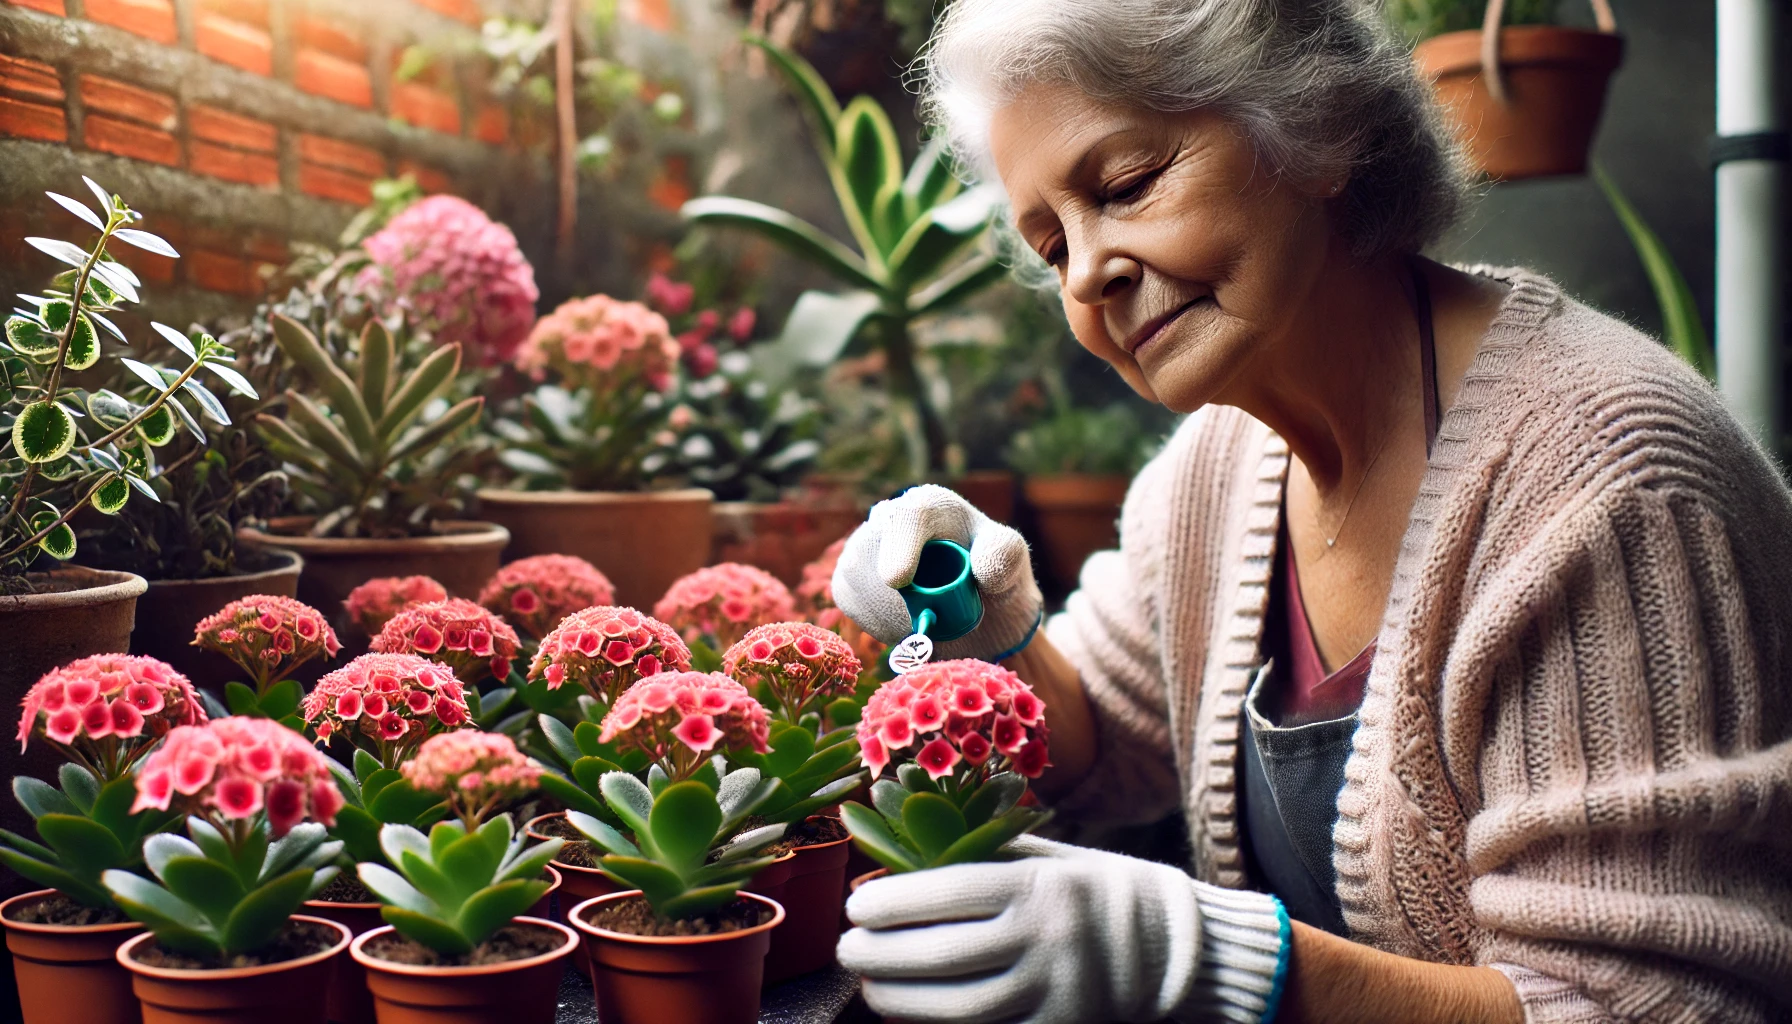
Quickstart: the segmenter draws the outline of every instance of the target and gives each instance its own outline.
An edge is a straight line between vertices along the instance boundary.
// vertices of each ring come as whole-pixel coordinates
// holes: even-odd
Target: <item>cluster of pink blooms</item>
[[[619,696],[603,720],[600,741],[641,750],[660,765],[676,781],[690,776],[702,765],[711,749],[766,751],[770,725],[766,711],[741,684],[721,673],[665,672],[640,680]]]
[[[442,344],[461,343],[469,356],[486,366],[509,360],[530,331],[539,294],[532,270],[508,227],[491,221],[479,208],[455,196],[435,195],[413,204],[363,243],[372,263],[355,282],[358,288],[382,301],[399,301],[433,331],[435,339]]]
[[[846,641],[835,633],[811,623],[787,622],[757,626],[724,653],[723,672],[750,687],[763,685],[777,702],[783,715],[791,722],[797,721],[813,700],[852,694],[863,666]]]
[[[832,592],[832,578],[845,546],[846,538],[833,542],[816,560],[804,566],[796,594],[800,613],[809,621],[837,633],[849,643],[860,658],[868,662],[877,660],[887,646],[859,627],[840,610],[834,602]]]
[[[630,607],[600,605],[569,614],[543,639],[529,671],[529,681],[544,680],[551,691],[569,682],[581,687],[604,704],[612,704],[623,691],[638,680],[667,671],[687,671],[691,666],[691,651],[671,627]]]
[[[881,686],[868,701],[856,730],[863,764],[876,778],[896,753],[916,744],[920,745],[913,758],[934,780],[961,770],[975,777],[987,776],[1003,763],[1027,778],[1037,778],[1049,764],[1043,702],[1011,671],[986,662],[964,659],[927,663]]]
[[[705,640],[720,648],[731,645],[756,626],[795,619],[795,603],[787,587],[773,575],[753,566],[737,563],[719,563],[677,579],[655,606],[654,614],[678,630],[689,641]]]
[[[538,320],[514,358],[516,366],[539,380],[550,367],[567,379],[570,387],[582,387],[608,395],[638,380],[657,392],[671,389],[680,350],[664,317],[636,302],[625,302],[600,294],[562,303],[554,312]]]
[[[463,687],[448,666],[413,654],[371,653],[355,658],[342,668],[325,674],[302,702],[304,721],[312,723],[318,740],[326,741],[339,731],[357,731],[375,741],[387,768],[401,763],[406,752],[434,734],[466,725],[470,715]]]
[[[348,616],[369,637],[377,636],[391,618],[411,605],[443,601],[449,596],[441,583],[428,576],[414,575],[403,577],[385,577],[369,579],[349,592],[344,604]]]
[[[132,813],[148,808],[166,810],[175,804],[180,810],[217,819],[245,819],[265,810],[272,833],[277,839],[306,818],[330,825],[344,800],[328,767],[328,759],[300,734],[273,720],[234,716],[195,726],[184,726],[171,730],[162,746],[142,762]]]
[[[575,556],[549,554],[520,559],[501,568],[482,588],[478,602],[492,612],[503,616],[523,633],[536,638],[544,637],[564,616],[591,606],[612,604],[615,590],[606,576],[588,562]]]
[[[370,649],[383,654],[411,653],[426,656],[448,664],[460,680],[471,686],[489,675],[501,681],[507,677],[521,640],[507,622],[475,603],[458,597],[441,601],[412,606],[397,613],[372,640]]]
[[[77,659],[44,675],[24,696],[18,738],[23,752],[34,730],[41,728],[43,735],[55,743],[76,748],[87,762],[110,769],[109,778],[122,773],[143,751],[174,728],[204,722],[207,716],[189,680],[164,662],[145,656],[106,654]]]
[[[198,623],[193,645],[222,653],[242,667],[260,688],[316,657],[334,657],[341,647],[337,637],[321,612],[292,598],[272,595],[252,595],[231,602]]]
[[[535,791],[543,768],[538,763],[522,754],[508,735],[471,730],[441,733],[424,742],[413,757],[400,768],[404,777],[415,789],[444,796],[453,812],[471,832],[496,806]]]
[[[678,333],[676,337],[684,365],[695,377],[702,378],[714,373],[719,364],[719,352],[712,339],[723,326],[722,314],[716,309],[705,309],[694,315],[688,328]],[[670,318],[681,318],[691,310],[695,297],[695,287],[689,283],[674,281],[662,274],[656,273],[646,283],[647,302],[655,309]],[[730,337],[738,344],[745,344],[750,340],[757,321],[754,309],[740,306],[727,320],[726,328]]]

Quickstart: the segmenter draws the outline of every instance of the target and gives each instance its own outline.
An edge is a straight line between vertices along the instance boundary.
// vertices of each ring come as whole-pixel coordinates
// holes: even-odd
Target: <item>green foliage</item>
[[[304,732],[306,725],[298,710],[304,695],[303,684],[296,680],[290,679],[274,683],[261,692],[242,682],[233,681],[225,684],[224,701],[231,715],[235,715],[273,719],[297,732]]]
[[[308,328],[283,314],[274,315],[274,336],[282,352],[311,385],[311,391],[286,390],[286,417],[258,414],[255,422],[270,450],[283,460],[294,485],[320,512],[311,535],[354,537],[405,536],[426,533],[461,467],[450,439],[479,418],[484,399],[474,395],[443,409],[437,399],[450,389],[461,364],[459,344],[438,347],[405,374],[400,365],[403,345],[381,320],[369,320],[352,352],[352,377]]]
[[[1690,287],[1666,247],[1604,169],[1595,164],[1592,174],[1623,226],[1642,264],[1656,298],[1661,315],[1663,341],[1684,360],[1709,379],[1715,379],[1715,355]]]
[[[842,820],[862,850],[896,873],[992,859],[1002,845],[1046,822],[1050,812],[1017,805],[1026,789],[1025,779],[1011,771],[994,775],[977,788],[956,791],[932,781],[918,765],[906,764],[899,769],[900,782],[885,779],[872,784],[873,807],[851,802],[842,805]]]
[[[603,819],[613,825],[620,824],[605,802],[600,787],[602,778],[610,772],[624,772],[638,777],[650,767],[647,754],[637,749],[621,750],[612,745],[599,742],[600,728],[595,722],[584,721],[571,728],[551,714],[543,713],[538,716],[538,725],[552,755],[550,769],[540,777],[539,789],[572,810]]]
[[[816,437],[822,421],[819,408],[788,388],[773,388],[752,370],[750,355],[737,351],[722,355],[718,371],[705,379],[687,382],[683,394],[684,404],[695,412],[693,425],[682,434],[671,462],[676,471],[695,485],[710,489],[720,501],[776,501],[810,469],[821,447]]]
[[[1488,0],[1388,0],[1386,14],[1390,21],[1405,38],[1414,43],[1448,32],[1481,29],[1485,18]],[[1557,0],[1508,0],[1502,22],[1506,25],[1549,24],[1554,22]]]
[[[385,863],[364,860],[357,869],[362,882],[385,903],[381,916],[402,935],[448,956],[467,953],[538,901],[550,885],[539,876],[565,842],[556,838],[528,847],[524,835],[515,833],[509,814],[498,815],[471,834],[459,822],[437,822],[427,835],[405,824],[387,824],[378,833]]]
[[[1008,452],[1008,464],[1018,472],[1029,475],[1077,473],[1130,475],[1138,470],[1150,456],[1153,444],[1133,410],[1124,404],[1115,404],[1101,410],[1067,406],[1049,418],[1015,435]]]
[[[380,840],[381,827],[390,823],[424,829],[445,817],[448,807],[438,796],[417,790],[406,781],[398,769],[385,767],[368,751],[356,748],[352,772],[333,759],[328,764],[346,801],[329,830],[330,835],[344,844],[344,849],[350,861],[384,863],[385,856]]]
[[[774,725],[768,741],[769,752],[761,754],[748,750],[728,754],[731,760],[760,771],[762,777],[777,782],[777,787],[756,812],[768,823],[795,823],[832,804],[838,803],[860,783],[859,746],[850,729],[838,729],[817,737],[819,715],[809,714],[798,724]]]
[[[0,862],[28,879],[55,889],[84,906],[112,907],[114,898],[101,882],[102,873],[112,869],[137,870],[143,863],[142,845],[145,836],[167,826],[177,816],[152,810],[132,814],[130,809],[136,795],[134,777],[127,775],[102,784],[92,772],[76,764],[63,764],[60,769],[61,790],[38,779],[22,775],[13,778],[12,789],[20,805],[34,818],[40,842],[0,829]]]
[[[743,821],[761,807],[779,784],[746,767],[720,777],[700,775],[674,784],[655,768],[647,783],[626,772],[611,772],[600,780],[600,790],[614,816],[633,837],[592,815],[569,810],[568,821],[603,852],[600,863],[605,874],[620,884],[640,889],[656,914],[669,920],[699,916],[733,902],[743,884],[773,861],[760,853],[783,836],[785,824],[770,824],[737,834]]]
[[[654,441],[666,424],[668,409],[665,396],[642,383],[601,394],[582,388],[574,390],[544,384],[522,398],[520,418],[495,420],[492,428],[506,444],[498,459],[515,474],[524,489],[639,490],[670,465],[670,453]]]
[[[160,884],[122,870],[106,870],[101,878],[121,909],[155,933],[158,945],[188,953],[221,957],[254,950],[271,942],[302,903],[324,887],[339,871],[331,863],[342,851],[342,843],[328,839],[324,826],[309,822],[296,825],[283,837],[270,843],[264,820],[227,835],[198,817],[187,818],[188,839],[164,832],[150,837],[143,845],[144,861]]]

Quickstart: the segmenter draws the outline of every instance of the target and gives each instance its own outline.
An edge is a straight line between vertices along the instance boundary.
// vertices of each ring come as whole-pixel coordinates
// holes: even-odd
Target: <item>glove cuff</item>
[[[1288,969],[1291,940],[1291,923],[1280,901],[1274,896],[1195,883],[1197,903],[1201,912],[1201,952],[1194,982],[1178,1013],[1178,1019],[1211,1019],[1268,1024],[1275,1018]]]
[[[985,615],[978,627],[962,638],[936,646],[935,660],[954,658],[976,658],[993,662],[1013,655],[1030,640],[1042,622],[1043,600],[1036,584],[1029,580],[1023,586],[994,598],[985,595]]]

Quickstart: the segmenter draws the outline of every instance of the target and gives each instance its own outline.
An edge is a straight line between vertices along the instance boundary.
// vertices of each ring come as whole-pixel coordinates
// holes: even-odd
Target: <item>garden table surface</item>
[[[764,1024],[833,1024],[840,1019],[858,991],[857,977],[845,969],[836,965],[777,985],[763,992],[759,1020]],[[590,980],[582,970],[566,970],[560,987],[556,1024],[599,1024]]]

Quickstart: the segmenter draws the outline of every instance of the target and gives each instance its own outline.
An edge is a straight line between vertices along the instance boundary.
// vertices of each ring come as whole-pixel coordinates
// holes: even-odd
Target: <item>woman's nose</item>
[[[1112,251],[1090,251],[1087,257],[1078,258],[1073,252],[1066,285],[1073,299],[1084,305],[1097,305],[1115,298],[1138,284],[1142,274],[1142,268],[1136,260]]]

